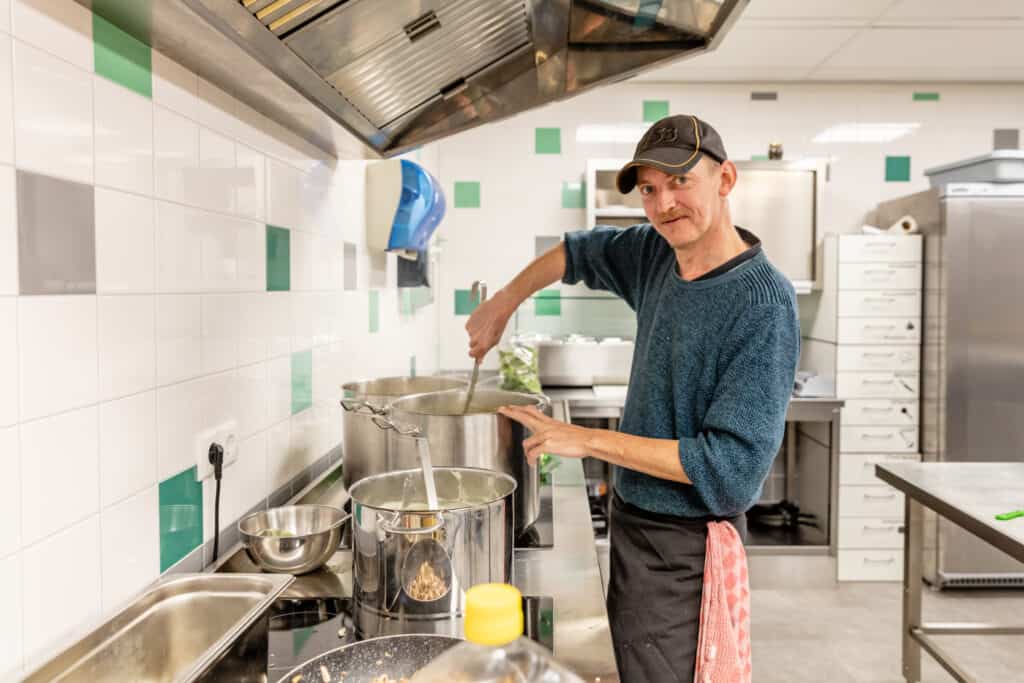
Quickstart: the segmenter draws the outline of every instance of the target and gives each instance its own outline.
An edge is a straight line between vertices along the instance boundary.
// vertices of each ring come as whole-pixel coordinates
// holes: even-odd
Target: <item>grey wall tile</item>
[[[91,294],[96,292],[94,190],[92,186],[68,181],[19,170],[17,176],[20,294],[25,295],[68,294]]]
[[[344,289],[350,291],[358,289],[357,266],[357,249],[354,243],[344,242]]]
[[[1020,149],[1019,133],[1019,129],[993,129],[993,149],[997,150],[1002,149]]]
[[[388,254],[385,252],[378,252],[374,251],[370,253],[370,287],[373,289],[382,289],[387,287],[388,261]]]

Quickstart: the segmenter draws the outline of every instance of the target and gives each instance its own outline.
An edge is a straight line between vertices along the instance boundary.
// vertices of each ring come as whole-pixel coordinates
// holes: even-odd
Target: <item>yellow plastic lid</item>
[[[523,627],[522,595],[516,587],[505,584],[491,583],[473,586],[466,593],[464,624],[465,637],[468,641],[487,646],[498,646],[508,644],[522,635]]]

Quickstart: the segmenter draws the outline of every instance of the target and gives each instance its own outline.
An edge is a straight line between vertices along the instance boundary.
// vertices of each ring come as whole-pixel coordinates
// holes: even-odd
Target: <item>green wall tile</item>
[[[312,406],[313,379],[312,374],[312,350],[299,351],[291,354],[291,414],[296,414]]]
[[[553,289],[542,290],[536,294],[534,300],[536,316],[561,316],[561,295],[560,290]]]
[[[913,92],[913,101],[938,101],[940,98],[940,94],[937,92]]]
[[[580,209],[585,208],[585,183],[581,182],[562,182],[562,208],[571,209]]]
[[[369,299],[369,333],[377,333],[380,328],[379,297],[379,291],[375,290],[368,291]]]
[[[654,122],[669,115],[669,105],[668,101],[656,100],[643,100],[643,120],[646,122]]]
[[[751,160],[757,161],[762,160],[769,160],[769,156],[766,154],[757,154],[751,156]]]
[[[479,208],[481,204],[481,198],[480,183],[476,181],[456,181],[454,184],[454,202],[455,208]]]
[[[455,315],[460,316],[465,315],[469,315],[477,308],[478,301],[473,298],[471,290],[467,290],[457,289],[455,293],[454,303],[455,307]]]
[[[267,225],[266,232],[266,273],[267,291],[290,291],[290,231],[284,228]]]
[[[911,166],[911,158],[908,156],[886,156],[885,161],[885,178],[886,182],[902,182],[910,180]]]
[[[432,303],[433,303],[433,290],[429,287],[418,287],[412,289],[412,303],[414,310],[418,310]]]
[[[535,154],[561,154],[560,136],[561,128],[535,128]]]
[[[403,315],[412,315],[415,311],[415,307],[413,301],[413,288],[403,288],[399,290],[400,294],[400,313]]]
[[[159,505],[160,563],[162,573],[201,545],[203,541],[203,507],[202,484],[196,481],[196,467],[194,466],[174,476],[160,482],[158,490]]]
[[[109,79],[146,97],[152,98],[151,51],[149,46],[139,41],[98,15],[93,13],[94,68],[96,73]]]

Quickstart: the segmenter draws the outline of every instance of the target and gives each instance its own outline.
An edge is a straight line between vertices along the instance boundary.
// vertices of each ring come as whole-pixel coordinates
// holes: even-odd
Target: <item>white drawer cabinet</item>
[[[839,498],[840,518],[847,517],[901,517],[904,512],[903,506],[904,498],[903,494],[883,483],[876,486],[862,486],[840,485]]]
[[[911,317],[919,317],[922,313],[922,299],[920,290],[893,290],[889,291],[857,290],[838,291],[838,317],[888,317],[892,316]]]
[[[915,398],[919,396],[920,379],[918,373],[892,372],[838,372],[836,378],[837,395],[843,398]]]
[[[892,263],[886,264],[864,263],[840,263],[839,267],[838,286],[840,290],[877,290],[881,291],[901,289],[914,290],[920,290],[922,275],[921,263]]]
[[[837,575],[839,581],[901,581],[903,576],[903,551],[895,549],[839,549],[837,560]]]
[[[898,517],[878,518],[858,518],[848,517],[839,519],[838,530],[838,548],[843,549],[902,549],[904,544],[903,519]]]
[[[920,318],[881,318],[873,317],[871,318],[839,318],[837,322],[837,341],[840,345],[849,344],[919,344],[921,336],[921,323]]]
[[[893,426],[898,427],[917,426],[920,421],[920,408],[919,401],[915,399],[847,399],[842,410],[842,425],[849,427],[856,426]]]
[[[844,235],[839,237],[839,262],[844,263],[866,262],[871,263],[898,263],[903,262],[920,263],[922,259],[922,239],[900,235]]]
[[[852,371],[857,372],[882,370],[887,371],[899,371],[918,372],[921,356],[920,347],[916,345],[841,345],[836,348],[836,362],[838,371]]]
[[[875,465],[886,463],[915,462],[920,461],[920,453],[901,454],[897,453],[872,453],[868,454],[850,453],[843,453],[840,458],[840,485],[858,485],[877,486],[883,484],[875,475]]]
[[[902,453],[913,453],[919,451],[919,429],[916,424],[904,427],[892,426],[870,426],[842,427],[840,441],[842,453],[877,453],[881,452]]]

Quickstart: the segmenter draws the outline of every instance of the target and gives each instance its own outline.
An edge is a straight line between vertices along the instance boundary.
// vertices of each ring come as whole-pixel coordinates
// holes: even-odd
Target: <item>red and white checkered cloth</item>
[[[751,683],[752,669],[750,627],[750,596],[747,560],[742,541],[736,529],[729,522],[709,522],[708,529],[698,645],[694,683]]]

